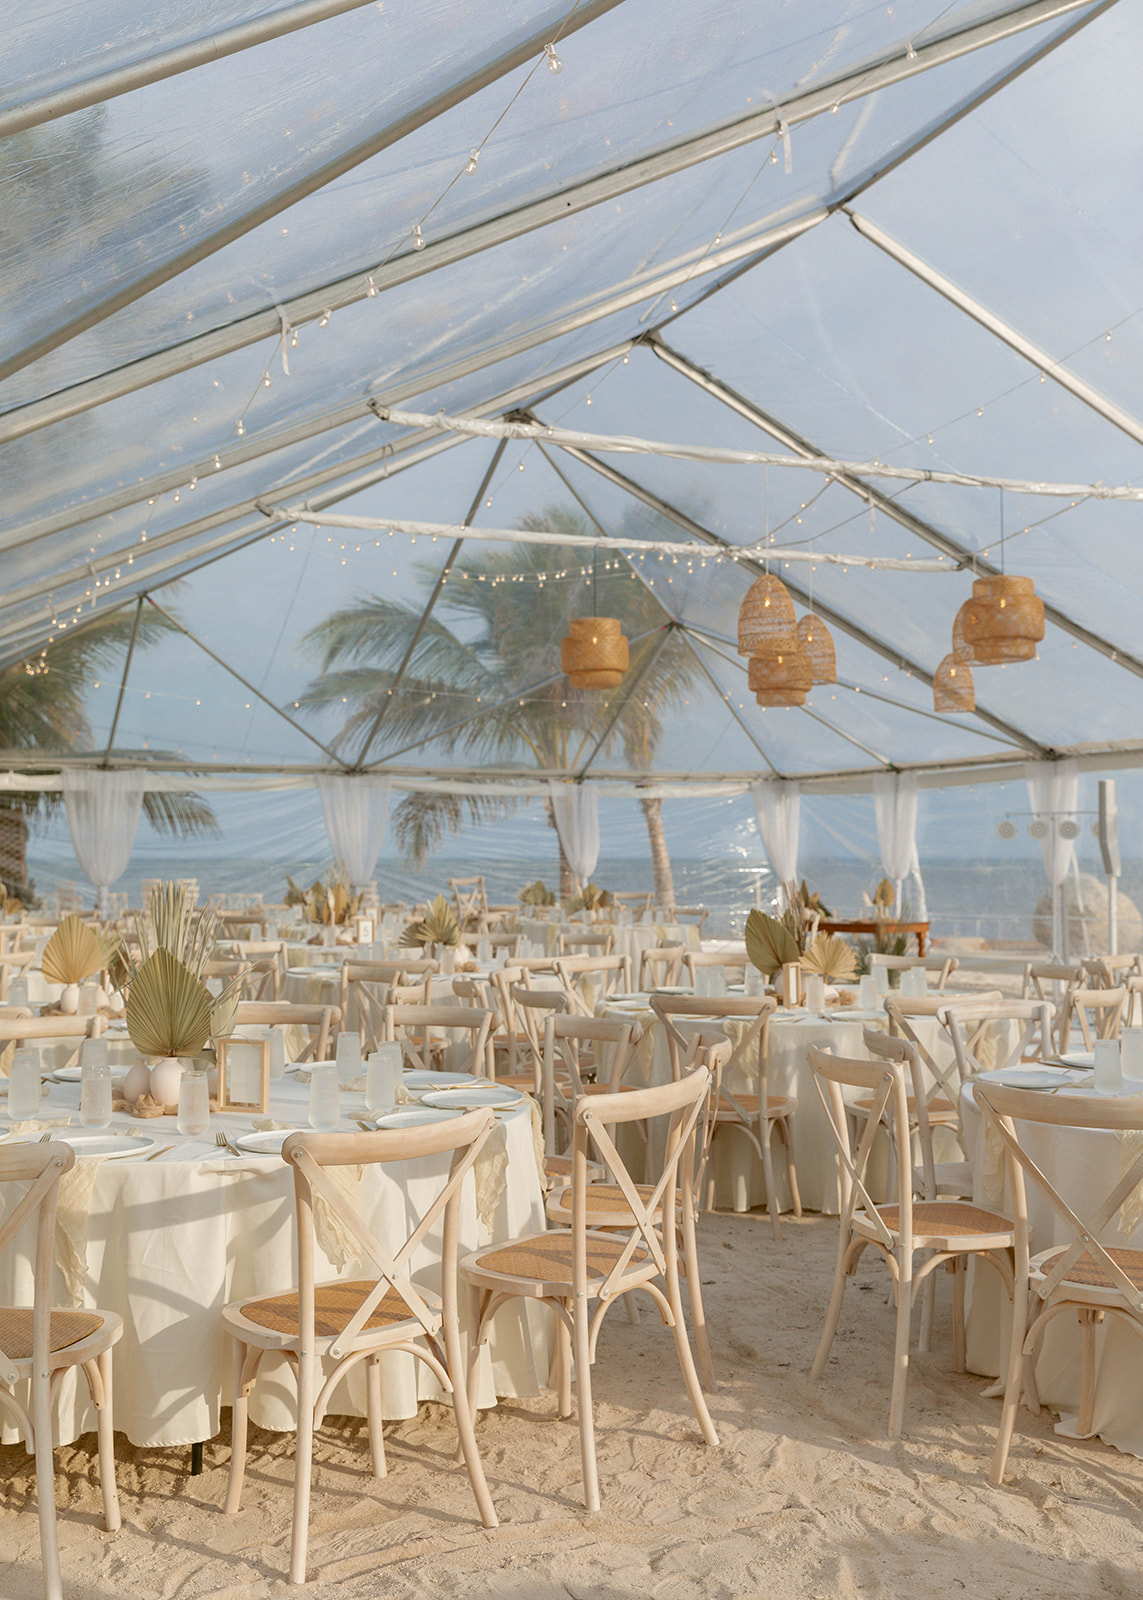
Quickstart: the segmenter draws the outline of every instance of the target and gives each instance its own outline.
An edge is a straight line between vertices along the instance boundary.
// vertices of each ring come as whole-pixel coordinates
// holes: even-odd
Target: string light
[[[329,309],[324,309],[319,319],[319,327],[324,328],[328,326],[331,317],[331,313]]]
[[[475,148],[471,150],[469,159],[464,169],[465,175],[473,175],[477,171],[477,167],[479,155],[479,150]]]
[[[563,69],[563,63],[557,53],[554,43],[548,43],[545,47],[548,71],[553,74],[560,74]]]
[[[416,250],[423,250],[426,244],[422,232],[421,225],[418,223],[414,225],[413,234],[413,245]]]

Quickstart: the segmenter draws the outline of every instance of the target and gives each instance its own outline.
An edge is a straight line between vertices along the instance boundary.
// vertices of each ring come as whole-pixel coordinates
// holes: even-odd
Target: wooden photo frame
[[[216,1046],[218,1077],[218,1111],[246,1111],[267,1114],[269,1110],[270,1091],[271,1043],[269,1038],[258,1039],[233,1037],[218,1040]],[[253,1085],[255,1070],[258,1082],[258,1099],[244,1098],[244,1091]],[[236,1066],[241,1068],[240,1074],[235,1072]],[[236,1087],[243,1091],[235,1095]],[[253,1059],[257,1056],[256,1068]]]
[[[375,918],[369,916],[359,916],[356,920],[356,937],[358,945],[371,945],[375,942],[376,932]]]

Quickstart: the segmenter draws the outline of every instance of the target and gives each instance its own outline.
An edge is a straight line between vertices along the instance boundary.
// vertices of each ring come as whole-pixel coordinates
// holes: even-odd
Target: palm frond
[[[393,812],[394,837],[403,856],[416,867],[422,866],[428,855],[448,837],[460,831],[466,817],[475,824],[498,819],[511,814],[516,804],[510,797],[490,796],[463,796],[424,791],[412,791],[405,797]]]

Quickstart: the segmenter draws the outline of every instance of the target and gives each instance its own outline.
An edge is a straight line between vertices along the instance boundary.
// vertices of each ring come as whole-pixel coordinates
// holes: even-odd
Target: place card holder
[[[218,1079],[218,1111],[240,1111],[267,1114],[270,1108],[271,1039],[233,1038],[219,1039],[216,1044]],[[256,1086],[257,1098],[250,1098]]]
[[[356,922],[356,938],[359,945],[372,945],[375,941],[375,920],[371,917],[357,917]]]

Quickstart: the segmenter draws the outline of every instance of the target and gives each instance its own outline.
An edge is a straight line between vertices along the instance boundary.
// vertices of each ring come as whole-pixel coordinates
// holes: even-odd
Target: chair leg
[[[694,1212],[684,1208],[681,1219],[684,1259],[697,1363],[703,1388],[714,1393],[717,1388],[708,1336],[704,1302],[702,1297]]]
[[[498,1520],[487,1483],[475,1436],[472,1411],[469,1406],[465,1375],[465,1359],[459,1325],[454,1315],[445,1319],[443,1330],[447,1369],[452,1388],[452,1397],[458,1437],[476,1503],[484,1527],[490,1529],[498,1527]]]
[[[820,1380],[824,1372],[840,1318],[847,1276],[846,1269],[846,1255],[850,1241],[843,1232],[840,1238],[833,1286],[825,1323],[810,1373],[811,1380]]]
[[[367,1422],[369,1437],[372,1476],[379,1479],[387,1476],[387,1466],[383,1436],[383,1421],[381,1403],[381,1374],[379,1357],[370,1357],[366,1363]]]
[[[641,1325],[641,1319],[640,1310],[634,1293],[630,1292],[623,1297],[627,1319],[630,1325],[637,1327]]]
[[[571,1334],[562,1317],[557,1317],[556,1328],[557,1408],[557,1413],[560,1418],[567,1418],[572,1414],[571,1358]]]
[[[33,1374],[33,1425],[35,1440],[35,1461],[42,1563],[44,1576],[45,1600],[62,1600],[62,1587],[59,1565],[54,1484],[54,1465],[51,1394],[49,1376]]]
[[[589,1302],[585,1299],[572,1300],[573,1329],[576,1399],[579,1425],[585,1507],[590,1512],[597,1512],[600,1508],[597,1462],[595,1449],[588,1311]]]
[[[1014,1284],[1012,1302],[1012,1319],[1006,1380],[1001,1419],[989,1474],[990,1482],[997,1486],[1002,1484],[1014,1429],[1016,1415],[1024,1382],[1025,1364],[1030,1368],[1031,1358],[1023,1354],[1027,1320],[1027,1286],[1018,1279]]]
[[[953,1263],[953,1319],[954,1371],[963,1374],[966,1370],[965,1284],[966,1258],[962,1255],[956,1257]]]
[[[315,1358],[311,1353],[299,1353],[297,1368],[298,1392],[294,1498],[289,1577],[290,1584],[305,1584],[306,1564],[308,1544],[308,1524],[314,1436]]]
[[[240,1508],[246,1458],[248,1421],[248,1397],[243,1388],[243,1372],[246,1354],[246,1345],[237,1339],[232,1338],[233,1405],[232,1410],[232,1445],[228,1486],[224,1509],[226,1514],[235,1514]]]
[[[666,1292],[672,1315],[672,1331],[685,1386],[704,1439],[708,1445],[718,1446],[719,1440],[704,1397],[688,1339],[683,1312],[676,1256],[669,1252],[667,1259]]]
[[[912,1307],[912,1259],[905,1260],[898,1255],[897,1311],[893,1377],[888,1433],[891,1438],[899,1438],[903,1430]]]
[[[918,1349],[919,1353],[926,1354],[931,1350],[932,1332],[935,1314],[936,1278],[935,1272],[930,1272],[924,1281],[922,1289],[922,1305]]]
[[[1077,1435],[1082,1438],[1091,1435],[1094,1409],[1095,1369],[1095,1346],[1096,1320],[1100,1313],[1085,1308],[1078,1313],[1082,1338],[1082,1369],[1080,1402],[1077,1420]]]
[[[113,1421],[112,1351],[109,1347],[97,1359],[98,1372],[101,1388],[101,1399],[97,1406],[97,1438],[101,1486],[106,1528],[112,1533],[121,1527],[121,1517],[116,1485]]]
[[[795,1217],[802,1217],[802,1209],[796,1171],[793,1135],[790,1119],[786,1117],[778,1124],[785,1146],[788,1181],[790,1190],[792,1209]]]
[[[781,1231],[779,1219],[779,1205],[774,1176],[771,1142],[772,1124],[763,1122],[761,1129],[761,1150],[766,1192],[766,1199],[774,1240],[781,1242]]]
[[[481,1327],[482,1292],[478,1286],[470,1282],[467,1286],[468,1300],[468,1319],[466,1393],[470,1418],[475,1419],[478,1413],[479,1365],[483,1331]]]

